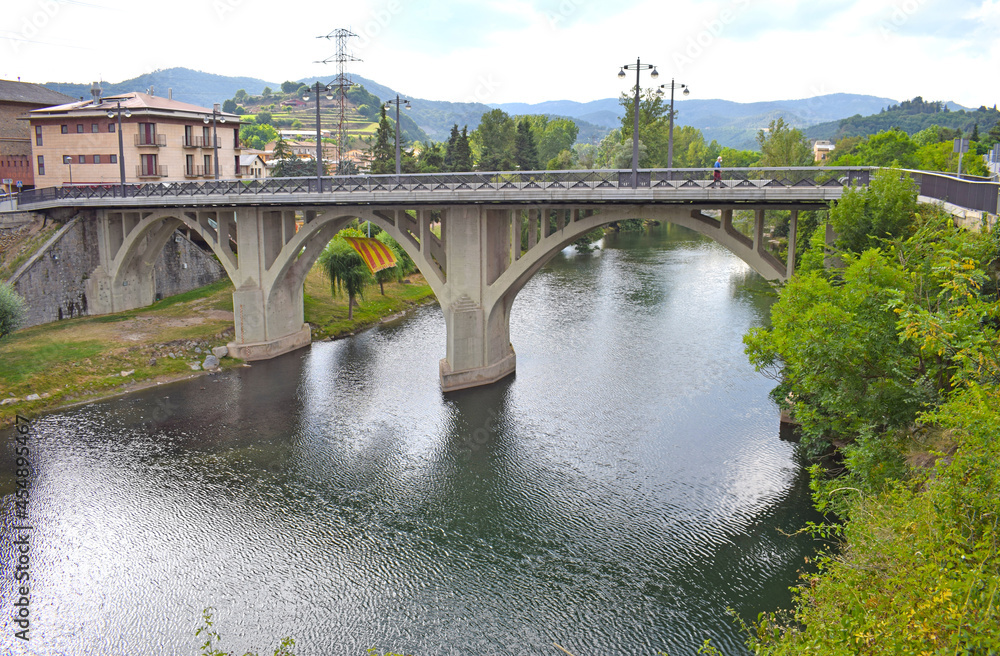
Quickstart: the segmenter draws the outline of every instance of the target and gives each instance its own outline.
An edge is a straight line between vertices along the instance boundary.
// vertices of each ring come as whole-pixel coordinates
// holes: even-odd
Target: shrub
[[[14,291],[13,287],[6,283],[0,282],[0,339],[1,339],[13,332],[22,324],[26,310],[26,303],[24,299]]]

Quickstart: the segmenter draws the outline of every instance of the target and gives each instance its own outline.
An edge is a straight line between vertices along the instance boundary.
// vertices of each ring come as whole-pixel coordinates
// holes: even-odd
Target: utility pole
[[[353,86],[353,82],[345,71],[345,64],[349,62],[361,62],[362,60],[353,56],[353,54],[347,51],[347,39],[358,36],[348,29],[339,28],[324,36],[316,37],[336,41],[337,51],[334,56],[317,63],[325,63],[336,62],[338,66],[338,75],[328,86],[339,89],[339,116],[337,142],[337,172],[340,173],[343,169],[343,155],[345,151],[346,137],[346,92]]]

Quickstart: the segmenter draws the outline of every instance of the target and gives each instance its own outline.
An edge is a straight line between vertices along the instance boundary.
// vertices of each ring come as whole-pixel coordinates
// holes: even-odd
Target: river
[[[39,417],[32,426],[30,654],[170,655],[200,653],[195,630],[209,605],[226,651],[271,653],[281,636],[294,636],[298,656],[363,655],[369,647],[409,654],[560,654],[553,641],[575,654],[693,654],[707,637],[728,654],[747,653],[727,607],[746,619],[790,603],[788,589],[815,546],[809,539],[786,537],[811,519],[807,481],[794,445],[778,440],[778,412],[767,393],[774,383],[753,371],[742,351],[742,333],[764,321],[773,298],[763,280],[720,246],[684,229],[665,225],[646,233],[610,235],[593,255],[564,251],[530,281],[513,305],[511,335],[517,355],[517,375],[489,387],[441,395],[437,365],[444,352],[444,321],[436,305],[342,341],[320,343],[269,362]],[[13,431],[5,432],[0,460],[0,592],[0,646],[28,654],[15,632]]]

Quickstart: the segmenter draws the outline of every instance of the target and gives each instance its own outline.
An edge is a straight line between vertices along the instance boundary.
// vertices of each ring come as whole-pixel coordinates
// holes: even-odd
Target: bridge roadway
[[[267,359],[310,343],[310,329],[303,319],[303,280],[329,240],[351,220],[371,221],[393,236],[417,264],[439,300],[447,325],[446,357],[440,363],[441,386],[446,391],[495,382],[515,371],[515,353],[509,339],[510,312],[517,292],[554,254],[595,228],[633,217],[676,223],[697,231],[724,245],[769,280],[785,280],[793,271],[798,210],[821,207],[840,198],[847,186],[868,184],[872,168],[726,169],[721,182],[712,181],[712,169],[644,170],[635,189],[630,171],[564,171],[358,176],[133,184],[121,185],[77,185],[26,191],[19,196],[19,209],[77,215],[96,223],[101,264],[88,275],[86,293],[92,315],[140,308],[153,302],[152,264],[176,229],[184,227],[198,234],[210,245],[234,283],[234,341],[228,345],[236,358]],[[784,263],[767,251],[764,230],[766,209],[791,209],[788,259]],[[751,236],[733,228],[733,209],[752,209],[755,219]],[[432,224],[440,224],[440,238],[431,229]]]

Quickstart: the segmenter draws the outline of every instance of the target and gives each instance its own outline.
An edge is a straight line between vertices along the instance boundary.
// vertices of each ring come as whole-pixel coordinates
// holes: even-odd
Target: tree
[[[500,109],[494,109],[482,116],[479,126],[473,133],[473,141],[479,145],[479,169],[485,171],[502,171],[512,169],[514,164],[515,136],[516,127],[513,120],[507,113]]]
[[[277,137],[274,150],[272,155],[273,159],[280,161],[292,159],[294,157],[285,140],[279,134]]]
[[[385,296],[384,287],[384,283],[398,281],[410,273],[406,269],[406,264],[403,258],[403,250],[395,240],[384,231],[380,231],[374,238],[386,245],[392,251],[396,261],[396,265],[375,272],[374,279],[379,285],[381,295]],[[405,258],[412,266],[412,260],[408,257]]]
[[[830,211],[830,222],[837,234],[837,246],[845,252],[858,253],[878,245],[885,240],[908,236],[916,209],[918,190],[910,176],[891,169],[882,169],[876,172],[869,185],[845,190],[840,200]]]
[[[300,85],[300,83],[291,80],[287,80],[281,84],[281,89],[282,93],[287,94],[291,94],[294,92],[296,92]]]
[[[233,98],[236,102],[241,104],[246,102],[249,97],[245,89],[238,89],[235,94]]]
[[[265,86],[263,90],[262,89],[261,97],[266,99],[271,97],[273,93],[272,89],[268,86]]]
[[[664,105],[663,98],[651,88],[640,96],[639,113],[639,136],[640,144],[645,146],[645,153],[640,152],[639,167],[657,167],[666,166],[669,135],[669,107]],[[622,143],[631,147],[634,128],[634,95],[622,93],[619,102],[623,109],[620,136]],[[675,157],[678,149],[676,148],[677,130],[675,125]]]
[[[235,101],[231,99],[225,100],[222,105],[222,111],[226,113],[236,113],[237,105]]]
[[[464,126],[456,141],[454,148],[453,171],[462,172],[469,172],[473,170],[472,152],[468,132],[467,126]]]
[[[767,130],[760,130],[756,138],[761,151],[760,166],[765,167],[809,166],[814,162],[811,146],[801,131],[786,124],[782,117],[771,121]]]
[[[243,123],[240,128],[240,140],[248,148],[260,150],[264,150],[267,144],[273,141],[278,140],[280,135],[276,129],[269,125],[262,125],[250,123]]]
[[[259,111],[255,116],[254,121],[259,125],[273,125],[273,118],[271,113],[267,111]]]
[[[348,294],[348,320],[353,320],[353,309],[357,298],[362,298],[365,287],[375,281],[363,259],[343,237],[347,236],[360,237],[364,236],[357,228],[347,228],[338,233],[327,245],[317,261],[324,273],[331,282],[331,294],[335,296],[342,291]]]
[[[278,160],[271,173],[271,177],[308,177],[316,175],[316,162],[315,158],[301,159],[293,157],[289,159]]]
[[[517,123],[514,148],[514,158],[516,166],[523,171],[533,171],[539,169],[539,154],[531,128],[527,119],[523,118]]]
[[[394,144],[390,144],[390,125],[386,113],[385,105],[381,105],[379,122],[374,141],[369,152],[371,156],[371,166],[370,170],[372,174],[388,174],[395,172],[395,159]]]
[[[14,291],[13,287],[7,283],[0,281],[0,340],[13,332],[22,324],[26,311],[26,304],[24,299]]]

